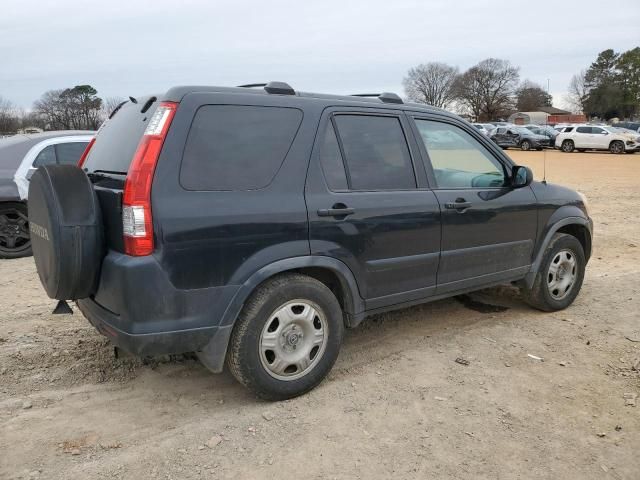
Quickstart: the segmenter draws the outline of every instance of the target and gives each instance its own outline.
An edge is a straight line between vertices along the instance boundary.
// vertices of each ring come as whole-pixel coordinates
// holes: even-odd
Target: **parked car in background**
[[[456,115],[423,105],[405,104],[397,94],[385,93],[369,98],[296,92],[285,82],[271,82],[262,88],[176,87],[159,96],[137,96],[137,103],[127,102],[102,126],[82,166],[49,165],[38,169],[31,180],[29,196],[34,258],[40,281],[51,298],[76,301],[79,309],[99,331],[125,350],[142,356],[194,352],[207,368],[219,373],[226,362],[233,376],[259,396],[271,400],[292,398],[312,389],[328,374],[338,355],[345,328],[357,326],[366,316],[504,283],[517,282],[530,305],[547,312],[569,307],[579,293],[591,248],[592,224],[583,195],[565,187],[533,181],[531,169],[516,164],[486,137]]]
[[[565,128],[556,138],[555,147],[560,149],[564,152],[568,153],[576,150],[581,152],[588,150],[608,150],[612,153],[620,154],[626,152],[633,153],[640,150],[640,135],[635,133],[628,133],[615,127],[587,125],[576,125],[578,126]]]
[[[488,136],[490,136],[491,132],[496,128],[495,125],[488,123],[474,123],[473,126],[484,134]]]
[[[77,164],[82,154],[95,132],[85,131],[52,131],[38,134],[20,134],[0,139],[0,258],[15,258],[31,255],[31,246],[27,216],[27,201],[29,181],[36,168],[43,165],[56,164]]]
[[[543,135],[539,135],[521,126],[500,126],[493,131],[490,138],[503,149],[510,148],[519,148],[525,151],[535,149],[540,150],[551,145],[549,138]]]
[[[611,126],[613,126],[619,128],[624,128],[640,133],[640,122],[623,121],[617,123]]]
[[[534,134],[546,136],[549,139],[550,145],[548,146],[553,147],[555,143],[555,139],[559,132],[550,126],[546,125],[537,125],[531,124],[523,126],[534,133]]]

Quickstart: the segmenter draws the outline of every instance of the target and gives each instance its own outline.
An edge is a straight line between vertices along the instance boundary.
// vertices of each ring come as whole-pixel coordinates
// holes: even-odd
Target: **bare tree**
[[[539,85],[529,80],[525,80],[518,88],[516,94],[516,107],[518,111],[528,112],[529,111],[537,111],[539,107],[546,106],[552,106],[552,96],[548,93]]]
[[[459,74],[458,68],[439,62],[431,62],[426,64],[421,64],[409,70],[407,76],[403,80],[404,89],[408,98],[414,102],[427,104],[440,108],[447,108],[455,99],[455,91],[454,87]]]
[[[568,93],[565,97],[565,101],[570,107],[573,112],[577,113],[581,113],[585,111],[585,106],[588,96],[590,88],[588,87],[586,79],[586,71],[583,70],[577,74],[573,75],[568,88]]]
[[[103,101],[102,110],[102,116],[104,120],[109,117],[113,111],[125,101],[125,99],[121,97],[114,96],[112,97],[108,97]]]
[[[456,92],[459,100],[477,120],[493,120],[505,115],[513,108],[515,91],[519,81],[519,68],[511,65],[509,61],[490,58],[482,61],[461,75],[456,83]]]
[[[14,133],[20,127],[21,111],[12,102],[0,96],[0,133]]]

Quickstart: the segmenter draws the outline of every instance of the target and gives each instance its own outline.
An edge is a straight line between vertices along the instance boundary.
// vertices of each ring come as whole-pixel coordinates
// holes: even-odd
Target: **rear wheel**
[[[521,150],[526,151],[532,150],[531,149],[532,147],[531,142],[530,142],[527,140],[523,140],[520,145]]]
[[[261,398],[269,400],[283,400],[303,394],[318,385],[330,371],[338,355],[344,331],[342,312],[339,303],[329,288],[315,279],[299,274],[285,274],[267,281],[254,292],[243,308],[232,333],[226,362],[237,380]]]
[[[575,146],[573,141],[571,140],[564,140],[561,146],[561,150],[566,153],[570,153],[574,150]]]
[[[522,289],[523,297],[527,303],[540,310],[547,311],[554,311],[563,309],[571,305],[579,293],[584,277],[586,262],[582,245],[574,236],[566,234],[555,234],[545,252],[532,287]]]
[[[624,143],[621,141],[617,140],[610,143],[609,150],[610,152],[616,154],[620,154],[624,153],[625,149]]]
[[[27,208],[25,204],[14,202],[0,203],[0,258],[18,258],[28,256],[32,253],[28,219]]]

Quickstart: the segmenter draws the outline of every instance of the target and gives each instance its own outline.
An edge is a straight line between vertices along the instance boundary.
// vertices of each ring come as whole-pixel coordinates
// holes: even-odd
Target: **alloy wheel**
[[[28,219],[24,213],[16,209],[12,209],[0,213],[0,250],[9,253],[17,252],[28,248],[30,241]]]

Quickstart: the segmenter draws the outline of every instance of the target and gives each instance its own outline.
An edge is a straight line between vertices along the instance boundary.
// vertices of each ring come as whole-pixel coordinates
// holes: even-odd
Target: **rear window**
[[[148,121],[153,114],[159,102],[153,97],[137,97],[137,104],[127,100],[111,119],[106,120],[97,133],[96,140],[85,161],[84,168],[90,172],[98,170],[109,172],[127,173],[130,164],[145,130]],[[149,101],[153,101],[149,107]]]
[[[273,179],[283,162],[299,128],[303,115],[299,109],[280,107],[225,105],[207,105],[200,108],[195,115],[186,143],[180,173],[180,182],[183,188],[190,190],[220,191],[237,190],[252,190],[266,187]]]

